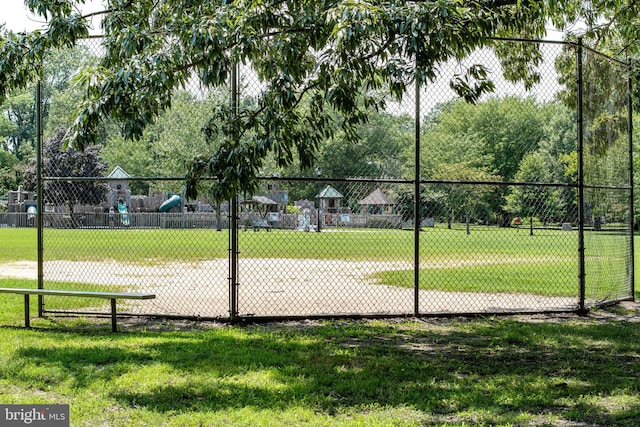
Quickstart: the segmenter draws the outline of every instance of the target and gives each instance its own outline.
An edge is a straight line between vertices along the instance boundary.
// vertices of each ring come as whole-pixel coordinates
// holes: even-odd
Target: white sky
[[[2,11],[0,20],[5,24],[6,28],[18,32],[18,31],[33,30],[42,27],[42,24],[36,21],[37,18],[30,14],[24,5],[24,0],[2,0]]]
[[[1,3],[0,22],[4,22],[7,29],[17,32],[24,31],[29,31],[44,28],[45,24],[43,19],[30,13],[24,4],[24,0],[0,0]],[[82,9],[85,11],[94,11],[99,10],[102,6],[102,0],[87,0]],[[93,26],[93,32],[99,32],[99,25],[96,20]]]

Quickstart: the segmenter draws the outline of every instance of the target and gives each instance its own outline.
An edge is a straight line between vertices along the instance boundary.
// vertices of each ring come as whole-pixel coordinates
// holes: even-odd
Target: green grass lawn
[[[126,333],[111,334],[107,325],[59,319],[55,322],[75,322],[71,331],[44,319],[34,320],[35,330],[0,327],[0,403],[70,404],[72,426],[293,426],[570,425],[637,426],[640,422],[640,386],[635,375],[640,369],[640,329],[636,323],[565,316],[549,322],[530,322],[525,318],[477,318],[472,320],[384,321],[331,321],[243,326],[222,326],[197,330],[194,323],[180,324],[182,331],[171,331],[173,324],[125,326]],[[7,308],[7,303],[0,303],[0,314]]]
[[[36,230],[32,228],[0,228],[0,262],[24,260],[37,260],[37,237]]]
[[[124,230],[92,229],[44,229],[45,259],[86,260],[112,259],[125,262],[148,262],[152,260],[163,259],[188,261],[227,257],[229,236],[226,231],[219,232],[209,229],[138,229]],[[242,257],[304,258],[362,260],[413,260],[414,242],[414,233],[407,230],[376,230],[348,229],[337,231],[327,231],[320,233],[309,233],[281,230],[239,233],[239,243]],[[540,230],[532,237],[524,230],[478,227],[469,236],[461,230],[427,229],[421,234],[420,245],[421,260],[425,262],[464,257],[487,257],[506,256],[535,257],[546,256],[575,257],[577,240],[575,233],[568,233],[555,230]],[[36,259],[36,233],[34,229],[19,229],[5,228],[0,230],[0,241],[12,243],[0,249],[0,261]]]
[[[548,262],[543,265],[531,263],[512,263],[501,265],[460,266],[445,268],[420,270],[420,289],[427,290],[466,292],[524,293],[547,296],[564,296],[569,297],[577,295],[576,262]],[[378,272],[373,275],[381,283],[408,288],[414,288],[414,274],[412,270]]]
[[[548,319],[517,317],[434,320],[360,321],[326,321],[236,326],[160,321],[119,322],[122,333],[111,334],[109,319],[51,317],[32,319],[33,330],[22,329],[22,296],[0,294],[0,404],[70,404],[72,426],[270,426],[579,425],[635,426],[640,424],[640,386],[634,373],[640,371],[640,332],[637,310],[615,309],[619,318],[608,318],[603,308],[585,318],[566,314]],[[571,245],[566,235],[513,233],[472,234],[436,229],[421,233],[421,263],[476,259],[480,256],[502,264],[466,265],[422,271],[424,285],[465,291],[460,277],[484,278],[513,292],[541,258],[558,271],[573,271],[574,261],[561,257]],[[124,262],[149,262],[161,255],[185,260],[206,258],[210,252],[226,256],[227,233],[188,229],[182,234],[130,230],[102,233],[77,230],[47,230],[47,256],[75,260],[115,259]],[[411,260],[412,234],[397,230],[367,233],[333,233],[241,232],[242,256],[258,256],[267,246],[269,256],[343,258],[347,250],[352,259]],[[0,262],[35,259],[35,231],[2,229],[0,253]],[[386,282],[405,287],[411,280],[407,272],[382,273]],[[3,279],[0,286],[33,287],[33,281]],[[538,284],[523,282],[527,286],[551,287],[553,281],[543,275]],[[96,301],[72,301],[76,309]],[[447,252],[444,242],[456,243]],[[56,283],[60,289],[71,284]],[[506,262],[512,256],[518,263]]]
[[[420,235],[420,288],[425,289],[458,292],[521,292],[551,296],[577,296],[577,233],[539,229],[530,236],[528,230],[473,226],[469,235],[461,228],[450,230],[442,226],[424,230]],[[118,262],[151,264],[165,261],[187,262],[228,257],[229,233],[206,229],[76,229],[44,229],[44,260],[98,261],[113,260]],[[339,231],[328,230],[319,234],[280,230],[254,232],[239,231],[240,258],[295,258],[358,261],[404,261],[411,264],[414,256],[414,233],[406,230],[378,230],[344,229]],[[598,233],[588,240],[590,248],[596,244],[606,252],[589,257],[587,264],[589,281],[594,278],[590,296],[597,300],[611,298],[611,292],[597,274],[609,278],[626,274],[626,264],[617,252],[624,243],[624,237],[610,233]],[[0,239],[11,244],[0,247],[0,262],[36,259],[36,233],[34,229],[6,229],[0,229]],[[414,269],[375,273],[378,283],[395,286],[414,287]]]

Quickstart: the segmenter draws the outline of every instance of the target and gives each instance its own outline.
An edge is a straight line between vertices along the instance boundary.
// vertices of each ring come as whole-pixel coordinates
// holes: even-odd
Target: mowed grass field
[[[79,261],[90,261],[110,259],[126,262],[143,262],[147,260],[162,259],[182,261],[203,260],[228,256],[229,237],[227,231],[218,232],[208,229],[112,229],[45,229],[44,234],[46,260],[61,259]],[[320,233],[277,230],[267,232],[239,231],[241,255],[247,257],[300,258],[389,261],[414,259],[414,233],[408,230],[342,229],[338,230],[326,230]],[[489,258],[498,256],[537,257],[557,257],[576,258],[577,234],[553,230],[537,230],[532,237],[526,229],[514,229],[479,227],[467,235],[463,229],[430,228],[423,231],[420,238],[420,257],[422,262],[458,259],[462,257]],[[36,230],[23,228],[0,228],[0,241],[8,243],[0,249],[0,261],[36,260]]]
[[[634,427],[640,424],[640,387],[636,374],[640,369],[640,331],[637,311],[618,309],[621,313],[609,319],[607,311],[584,317],[568,315],[557,317],[495,317],[467,319],[340,321],[314,321],[235,326],[188,322],[152,322],[126,326],[113,335],[104,324],[64,319],[34,321],[34,329],[0,326],[0,402],[4,404],[69,404],[71,426],[147,427],[284,426],[617,426]],[[0,319],[9,305],[0,299]]]
[[[539,228],[531,236],[528,229],[473,227],[468,235],[463,227],[451,229],[442,226],[422,230],[419,240],[420,289],[456,292],[504,292],[527,293],[548,296],[578,296],[577,233]],[[194,262],[228,257],[229,236],[227,231],[220,232],[209,229],[45,229],[44,234],[44,260],[95,261],[113,261],[125,263],[150,264],[161,262]],[[354,261],[400,261],[411,265],[414,259],[414,232],[405,230],[349,229],[329,229],[320,233],[283,230],[239,232],[240,258],[312,259]],[[606,299],[617,295],[603,283],[610,279],[625,277],[627,264],[624,258],[627,242],[624,236],[606,233],[595,233],[598,253],[587,260],[588,277],[594,285],[588,290],[594,299]],[[0,248],[0,262],[36,260],[36,230],[4,228],[0,230],[0,240],[8,243]],[[412,267],[404,269],[371,273],[378,283],[392,286],[413,287],[415,273]]]
[[[120,322],[122,332],[111,334],[108,321],[82,318],[33,318],[31,331],[19,326],[22,318],[21,297],[0,294],[0,404],[69,404],[72,426],[167,426],[171,427],[232,426],[583,426],[636,426],[640,424],[640,387],[635,374],[640,371],[640,314],[635,306],[596,310],[588,316],[485,317],[472,319],[313,321],[234,326],[211,323],[159,321]],[[115,230],[111,231],[47,230],[45,245],[46,259],[108,260],[150,264],[163,257],[186,261],[226,255],[228,234],[199,230]],[[529,236],[522,230],[473,231],[469,237],[461,230],[433,230],[421,232],[420,262],[445,265],[430,270],[486,269],[478,280],[494,267],[563,264],[576,250],[569,233],[551,232]],[[241,232],[241,256],[300,257],[410,261],[413,255],[413,233],[397,231],[347,233]],[[0,264],[36,259],[35,230],[0,229]],[[1,285],[33,286],[33,280],[4,279]]]

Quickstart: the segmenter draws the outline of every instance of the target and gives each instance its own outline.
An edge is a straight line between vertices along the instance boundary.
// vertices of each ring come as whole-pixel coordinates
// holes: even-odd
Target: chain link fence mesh
[[[623,78],[626,74],[627,66],[594,52],[585,49],[582,59],[584,86],[583,128],[584,136],[583,161],[584,167],[585,279],[585,295],[589,303],[613,301],[632,295],[632,266],[631,240],[633,236],[633,227],[631,191],[632,175],[630,171],[632,155],[629,131],[630,112],[627,79]]]
[[[359,128],[360,141],[351,143],[338,135],[319,148],[316,170],[279,169],[267,160],[260,192],[239,197],[237,219],[231,218],[231,202],[215,203],[204,191],[198,200],[185,200],[182,180],[186,159],[212,150],[200,131],[214,105],[229,102],[227,90],[207,91],[196,82],[177,94],[171,109],[163,113],[138,143],[122,140],[116,123],[106,123],[100,156],[108,164],[100,175],[89,173],[70,175],[51,163],[45,174],[43,192],[44,288],[154,292],[156,300],[123,303],[122,311],[134,314],[227,319],[232,318],[401,315],[561,311],[578,309],[581,299],[580,232],[584,235],[585,304],[632,297],[632,271],[628,121],[625,66],[587,51],[583,56],[585,73],[591,73],[584,91],[584,224],[580,224],[578,173],[577,89],[575,81],[577,46],[557,43],[534,43],[541,48],[540,59],[526,85],[503,78],[520,64],[504,62],[488,49],[440,66],[437,79],[416,90],[411,87],[401,101],[389,99],[386,111],[373,112],[368,123]],[[481,63],[495,83],[495,90],[472,105],[461,100],[450,87],[451,80],[465,79],[464,70]],[[45,311],[107,312],[93,301],[45,298]],[[248,65],[241,67],[241,102],[252,102],[263,87]],[[99,40],[90,40],[80,50],[85,62],[99,61]],[[72,97],[51,97],[50,111],[71,111]],[[50,114],[44,128],[49,138],[64,121],[64,114]],[[496,40],[497,51],[532,44]],[[238,224],[238,254],[232,252],[232,224]],[[419,119],[420,139],[416,141],[416,115]],[[420,185],[416,196],[416,169]]]

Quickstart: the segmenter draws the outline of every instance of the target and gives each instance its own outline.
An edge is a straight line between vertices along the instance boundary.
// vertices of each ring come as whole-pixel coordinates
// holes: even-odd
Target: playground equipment
[[[159,210],[161,212],[167,212],[172,209],[172,208],[180,205],[181,201],[181,199],[179,195],[175,194],[168,199],[163,203],[160,205]]]
[[[128,214],[127,206],[126,203],[122,202],[118,202],[117,206],[118,210],[118,211],[121,215],[120,217],[122,225],[127,226],[131,225],[130,224],[130,220]]]

